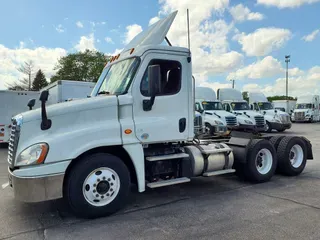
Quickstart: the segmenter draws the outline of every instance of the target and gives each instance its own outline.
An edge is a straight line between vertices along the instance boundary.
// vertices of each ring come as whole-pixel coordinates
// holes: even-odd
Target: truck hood
[[[81,99],[77,99],[76,101],[71,101],[60,103],[55,104],[48,106],[46,106],[46,110],[48,118],[50,119],[50,117],[55,116],[69,114],[71,114],[75,112],[85,111],[91,109],[95,109],[104,108],[108,106],[115,106],[118,104],[118,100],[116,96],[99,96],[97,97]],[[23,118],[23,122],[27,122],[41,119],[41,108],[37,108],[37,109],[22,113]]]
[[[274,110],[274,109],[270,109],[270,110],[262,110],[263,113],[264,111],[267,113],[264,115],[275,116],[275,115],[282,116],[289,116],[289,114],[285,112],[279,110],[278,109],[276,114]]]
[[[249,116],[254,118],[256,116],[263,116],[263,115],[254,111],[250,110],[245,110],[247,111],[234,111],[237,113],[241,113],[242,118],[243,117],[247,117],[246,115],[250,115]],[[244,112],[246,112],[246,114],[245,116]]]
[[[222,116],[221,117],[221,118],[230,117],[234,117],[234,114],[232,114],[226,111],[222,110],[206,110],[205,113],[209,113],[209,116],[211,113],[213,117],[214,116],[218,118],[219,118],[217,115]],[[216,115],[214,114],[218,114]]]

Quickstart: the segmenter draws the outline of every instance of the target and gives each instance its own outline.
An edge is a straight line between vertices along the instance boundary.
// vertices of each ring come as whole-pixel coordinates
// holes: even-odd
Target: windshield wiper
[[[215,115],[220,118],[221,118],[221,116],[214,112],[214,116]]]
[[[109,95],[111,93],[107,91],[101,91],[97,93],[99,94],[98,95],[102,94],[106,94]]]

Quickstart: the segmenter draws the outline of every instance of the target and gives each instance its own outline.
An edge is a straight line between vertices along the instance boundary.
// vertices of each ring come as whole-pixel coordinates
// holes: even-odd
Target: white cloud
[[[66,17],[65,16],[64,20],[68,20],[70,18]]]
[[[63,28],[62,24],[59,24],[59,25],[55,27],[55,28],[58,33],[62,33],[65,32],[65,28]]]
[[[97,39],[97,43],[100,43],[100,39]]]
[[[289,29],[271,28],[259,28],[255,32],[247,34],[243,33],[234,36],[233,39],[238,41],[242,46],[242,50],[249,56],[264,56],[274,51],[279,49],[285,45],[287,41],[291,38],[292,34]]]
[[[79,28],[83,28],[84,26],[82,22],[81,21],[77,21],[76,24],[77,27]]]
[[[229,0],[210,1],[206,0],[197,0],[199,1],[189,0],[180,1],[172,0],[160,0],[161,8],[159,14],[160,16],[167,15],[173,11],[178,10],[177,16],[168,34],[168,38],[173,45],[187,47],[187,40],[186,9],[190,8],[190,25],[191,47],[193,67],[193,73],[196,78],[197,83],[201,82],[201,83],[205,84],[209,76],[212,76],[226,73],[237,68],[242,64],[243,58],[242,54],[231,50],[228,41],[228,34],[233,31],[234,27],[232,23],[230,24],[221,19],[216,17],[221,15],[229,6]]]
[[[127,44],[138,34],[141,32],[142,32],[142,27],[140,25],[134,24],[132,25],[130,25],[126,27],[127,32],[126,33],[124,43]]]
[[[149,26],[155,23],[161,19],[157,16],[156,16],[152,18],[151,18],[149,22]]]
[[[113,40],[111,40],[113,39],[109,37],[105,37],[105,41],[108,43],[114,44]]]
[[[243,68],[241,68],[236,71],[229,74],[227,78],[228,79],[244,80],[251,79],[257,79],[268,78],[277,77],[285,74],[285,69],[282,65],[280,61],[276,59],[271,56],[267,56],[261,60],[253,63]],[[295,68],[289,69],[289,75],[293,77],[300,76],[304,74],[304,72],[298,68],[297,67]]]
[[[320,2],[320,0],[257,0],[257,3],[260,4],[267,6],[274,6],[280,8],[280,9],[285,8],[294,8],[299,7],[302,5],[306,4],[310,4],[318,2]]]
[[[85,51],[87,49],[92,50],[96,50],[95,45],[95,41],[94,34],[92,33],[87,36],[81,36],[80,40],[79,41],[74,47],[76,50],[81,51]]]
[[[91,26],[94,27],[95,27],[96,23],[94,21],[90,21]]]
[[[107,23],[103,21],[99,23],[102,25],[105,25]]]
[[[311,42],[312,41],[316,38],[320,31],[319,29],[318,29],[314,31],[308,35],[304,36],[302,39],[307,42]]]
[[[289,70],[288,88],[290,96],[298,97],[299,96],[309,94],[320,94],[320,66],[315,66],[307,71],[302,75],[295,77],[291,75]],[[264,85],[258,84],[247,84],[243,86],[243,91],[261,91],[267,96],[281,95],[285,95],[286,83],[286,78],[282,77],[277,79],[274,84],[268,84]]]
[[[123,51],[123,49],[117,49],[112,53],[107,53],[104,55],[109,56],[113,56],[117,55]]]
[[[230,11],[230,13],[234,19],[235,21],[240,22],[248,20],[252,20],[257,21],[262,20],[264,17],[264,15],[258,12],[251,12],[249,8],[244,6],[243,4],[238,4],[238,5],[231,7],[229,11]]]
[[[8,48],[0,44],[0,89],[5,89],[7,83],[12,83],[24,77],[22,74],[17,71],[17,68],[21,66],[24,62],[29,60],[33,61],[35,66],[35,70],[40,69],[44,72],[48,80],[55,72],[53,69],[59,58],[67,54],[66,50],[61,48],[52,48],[38,47],[33,49],[23,48],[14,49]]]

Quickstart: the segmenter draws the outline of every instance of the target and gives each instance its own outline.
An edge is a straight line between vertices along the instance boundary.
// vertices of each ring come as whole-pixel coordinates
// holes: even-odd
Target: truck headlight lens
[[[252,124],[254,123],[248,120],[244,120],[245,123],[248,124]]]
[[[217,125],[222,125],[224,124],[220,121],[215,120],[214,123]]]
[[[273,119],[276,121],[274,122],[281,123],[280,119],[275,119],[277,118]]]
[[[27,148],[21,152],[16,161],[15,165],[17,166],[21,166],[30,165],[39,164],[43,163],[47,155],[49,148],[47,144],[45,143],[38,143]]]

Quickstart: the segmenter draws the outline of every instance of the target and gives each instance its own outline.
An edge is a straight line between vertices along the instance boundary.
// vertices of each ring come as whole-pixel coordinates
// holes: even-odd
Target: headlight
[[[215,120],[215,122],[214,120],[215,125],[222,125],[224,124],[220,121]]]
[[[274,121],[278,123],[281,123],[281,120],[276,118],[274,118]]]
[[[254,123],[248,120],[244,120],[245,123],[248,124],[252,124]]]
[[[40,143],[31,146],[22,151],[18,157],[15,164],[17,166],[21,166],[30,165],[39,164],[43,163],[47,155],[49,148],[47,144],[45,143]]]

